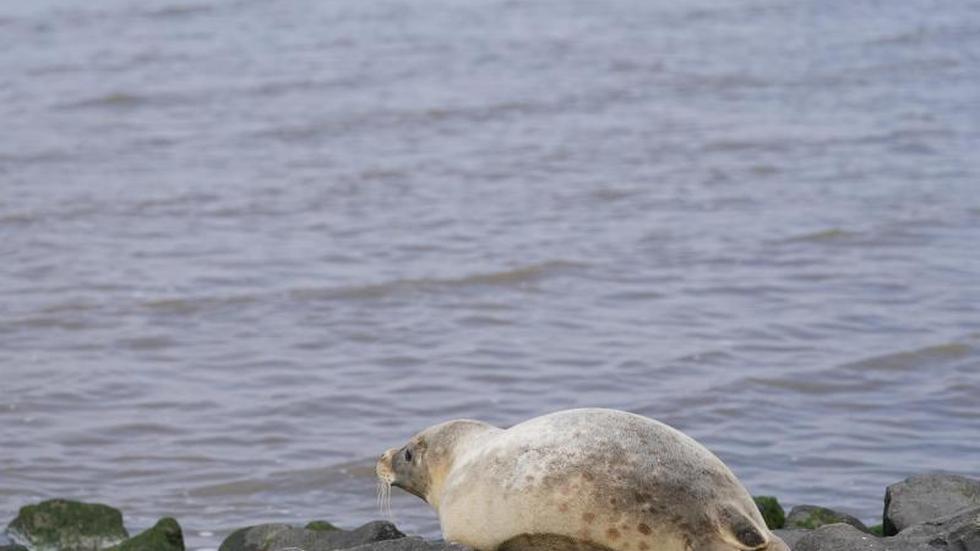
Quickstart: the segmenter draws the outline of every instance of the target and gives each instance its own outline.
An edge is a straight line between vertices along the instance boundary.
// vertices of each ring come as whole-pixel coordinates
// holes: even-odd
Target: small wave
[[[918,349],[873,357],[841,366],[846,370],[859,371],[916,371],[937,363],[942,363],[967,357],[974,352],[974,347],[958,342],[951,342]]]
[[[430,278],[402,279],[374,284],[342,287],[312,288],[293,289],[285,292],[273,292],[262,294],[245,294],[220,297],[201,297],[191,296],[155,299],[138,303],[139,307],[165,314],[188,315],[228,308],[238,308],[282,300],[283,295],[289,301],[374,300],[403,294],[422,293],[439,293],[450,290],[486,287],[520,288],[570,269],[586,266],[581,263],[566,261],[548,261],[540,263],[492,272],[480,273],[454,278]]]
[[[639,194],[639,191],[635,189],[617,188],[603,188],[594,191],[589,195],[594,199],[605,202],[616,202],[621,200],[630,199]]]
[[[121,91],[117,91],[76,101],[66,102],[55,105],[55,109],[66,110],[98,109],[119,111],[139,109],[140,108],[181,103],[187,99],[172,93],[163,93],[148,95]]]
[[[139,350],[143,351],[150,350],[159,350],[174,347],[177,343],[171,336],[159,335],[157,336],[144,336],[131,338],[121,339],[116,342],[117,345],[123,348],[134,350]]]
[[[163,313],[176,314],[190,314],[232,306],[239,306],[248,305],[258,302],[259,297],[250,295],[240,295],[238,296],[204,298],[200,297],[189,297],[169,298],[146,301],[140,305],[145,308]]]
[[[827,243],[853,240],[861,235],[857,232],[846,230],[839,228],[831,228],[824,230],[804,234],[786,239],[784,242],[789,243],[809,242],[810,243]]]
[[[219,461],[205,455],[178,454],[172,455],[147,453],[143,454],[135,453],[130,454],[124,454],[112,457],[106,459],[107,462],[121,464],[133,463],[138,464],[153,462],[192,464],[200,465],[219,463]]]
[[[450,286],[510,286],[528,283],[553,274],[559,271],[583,266],[582,264],[564,261],[547,261],[545,262],[501,271],[478,274],[452,279],[432,280],[435,284]]]
[[[174,426],[161,423],[133,421],[133,422],[121,423],[110,425],[99,431],[99,436],[104,436],[107,438],[111,438],[116,435],[136,437],[155,436],[167,436],[180,435],[184,433],[185,429]]]
[[[44,164],[73,161],[77,159],[77,155],[65,150],[50,149],[39,151],[29,151],[21,153],[4,152],[0,151],[0,163],[7,164]]]
[[[36,215],[29,213],[11,213],[4,215],[0,215],[0,226],[7,225],[29,225],[39,220]]]
[[[758,384],[768,388],[793,392],[806,395],[834,395],[849,392],[870,390],[869,385],[855,385],[855,381],[842,379],[830,373],[813,373],[793,374],[792,378],[769,378],[751,377],[746,379],[747,384]]]
[[[172,207],[195,206],[210,204],[220,200],[219,196],[212,193],[202,193],[195,192],[169,197],[150,198],[138,200],[133,203],[133,209],[138,212],[157,210],[166,210]]]
[[[274,489],[276,485],[267,481],[263,481],[247,479],[230,482],[213,484],[190,489],[187,493],[193,497],[215,497],[246,496],[268,491]]]
[[[212,7],[207,5],[171,5],[145,11],[141,13],[142,16],[153,19],[180,18],[202,14],[209,13],[213,11]]]
[[[912,31],[904,31],[877,37],[869,41],[868,44],[875,46],[906,45],[913,45],[922,43],[927,35],[924,29],[920,27]]]
[[[557,260],[544,262],[497,271],[473,274],[454,278],[415,278],[395,280],[383,283],[341,288],[313,289],[298,289],[289,293],[292,298],[303,300],[316,299],[349,299],[378,298],[400,293],[423,292],[437,292],[447,289],[478,287],[520,287],[557,274],[563,271],[584,266],[584,264],[575,262]]]
[[[117,108],[130,108],[139,106],[149,102],[148,98],[139,95],[121,92],[116,92],[108,94],[62,105],[62,107],[67,109],[78,108],[98,107]]]

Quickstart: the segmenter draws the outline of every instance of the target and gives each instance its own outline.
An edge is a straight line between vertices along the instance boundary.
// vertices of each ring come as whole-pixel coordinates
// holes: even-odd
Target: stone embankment
[[[797,505],[787,515],[775,497],[759,496],[756,501],[768,525],[795,551],[980,551],[980,481],[949,474],[925,474],[912,477],[887,487],[884,497],[882,523],[869,527],[853,516],[816,505]],[[161,519],[152,527],[132,537],[125,528],[121,511],[106,505],[55,499],[23,507],[0,538],[0,551],[185,551],[181,527],[175,519],[167,517]],[[469,551],[465,546],[407,536],[389,522],[374,521],[352,530],[340,529],[325,521],[313,521],[301,527],[282,524],[266,524],[242,528],[231,533],[221,544],[219,551]]]

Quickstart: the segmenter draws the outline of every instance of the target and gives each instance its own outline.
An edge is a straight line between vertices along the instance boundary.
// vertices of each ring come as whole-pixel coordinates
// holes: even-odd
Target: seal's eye
[[[413,458],[413,455],[410,449],[406,448],[403,455],[404,456],[404,460],[408,462],[411,462]]]

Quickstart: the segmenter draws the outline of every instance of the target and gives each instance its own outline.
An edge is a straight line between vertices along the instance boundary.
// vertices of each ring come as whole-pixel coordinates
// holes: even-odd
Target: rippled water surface
[[[41,0],[0,3],[0,524],[32,501],[57,495],[104,501],[122,508],[133,531],[166,514],[179,518],[193,547],[214,547],[229,530],[251,523],[325,518],[348,527],[376,518],[373,459],[434,421],[466,416],[507,425],[550,410],[589,405],[616,407],[656,417],[696,437],[725,460],[754,494],[777,494],[785,504],[830,504],[873,522],[885,485],[920,470],[980,474],[980,3],[802,0],[550,2],[151,0]],[[394,520],[406,531],[434,535],[438,522],[423,503],[401,492],[393,502]]]

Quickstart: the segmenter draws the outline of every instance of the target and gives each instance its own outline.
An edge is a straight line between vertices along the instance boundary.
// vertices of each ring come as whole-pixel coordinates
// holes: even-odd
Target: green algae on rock
[[[769,529],[780,529],[784,527],[785,523],[785,511],[779,503],[777,498],[772,496],[752,496],[761,513],[766,524]]]
[[[861,521],[854,516],[839,512],[828,508],[810,505],[801,505],[792,508],[789,514],[786,518],[785,527],[790,528],[815,529],[821,526],[838,523],[848,524],[863,532],[871,533],[867,526]]]
[[[22,507],[18,515],[8,526],[8,531],[14,540],[27,546],[35,551],[89,551],[106,549],[119,543],[129,537],[123,525],[122,515],[119,510],[103,504],[89,503],[60,499],[52,499],[33,505]]]
[[[107,551],[185,551],[185,547],[181,528],[177,521],[170,517],[163,517],[153,527],[123,542]]]
[[[338,530],[340,529],[328,521],[322,520],[314,520],[305,525],[304,528],[308,530],[321,531],[331,531]]]

